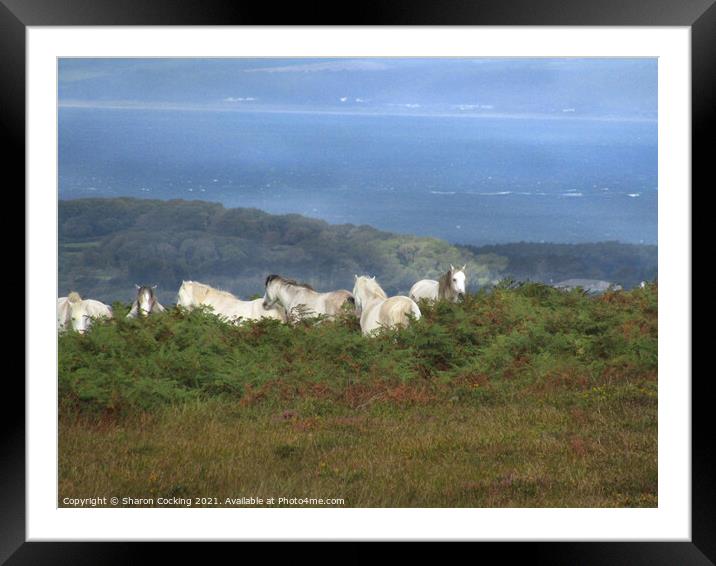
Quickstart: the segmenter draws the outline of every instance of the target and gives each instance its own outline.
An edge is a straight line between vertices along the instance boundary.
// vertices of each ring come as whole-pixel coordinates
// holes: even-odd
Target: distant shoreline
[[[258,207],[248,206],[229,206],[218,200],[208,200],[201,198],[159,198],[152,196],[126,196],[89,196],[65,197],[59,198],[58,202],[84,201],[101,200],[108,201],[121,199],[134,200],[162,203],[172,203],[176,202],[191,203],[200,203],[220,206],[226,210],[255,210],[267,215],[283,217],[299,216],[313,220],[324,222],[328,225],[338,227],[366,227],[383,232],[398,235],[427,237],[445,241],[455,246],[476,248],[498,246],[505,246],[513,244],[522,244],[568,246],[593,245],[612,243],[616,243],[620,245],[643,246],[658,248],[658,244],[625,241],[617,239],[596,239],[592,241],[529,240],[523,239],[492,241],[477,244],[461,241],[449,240],[441,236],[418,235],[408,231],[404,231],[380,228],[370,224],[346,222],[332,222],[318,216],[296,212],[275,213]]]

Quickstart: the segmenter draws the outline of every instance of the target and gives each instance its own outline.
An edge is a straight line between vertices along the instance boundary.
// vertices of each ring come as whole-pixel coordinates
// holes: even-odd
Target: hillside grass
[[[67,333],[59,337],[60,455],[60,506],[64,497],[110,496],[155,497],[338,497],[349,507],[622,507],[657,506],[657,285],[594,297],[535,284],[505,285],[469,296],[463,304],[421,304],[423,318],[405,329],[386,331],[376,338],[361,337],[356,319],[349,312],[336,321],[307,322],[288,327],[273,320],[233,327],[200,310],[188,313],[175,309],[145,320],[118,319],[98,324],[86,335]]]

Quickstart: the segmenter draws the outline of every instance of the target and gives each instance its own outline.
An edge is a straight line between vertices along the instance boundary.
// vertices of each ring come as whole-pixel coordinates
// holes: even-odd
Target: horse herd
[[[408,325],[410,318],[419,319],[421,315],[417,302],[421,299],[459,301],[464,298],[467,280],[464,266],[458,268],[452,266],[437,280],[422,279],[412,286],[408,296],[398,295],[389,298],[373,277],[355,275],[354,291],[340,290],[320,293],[309,285],[277,275],[269,275],[265,281],[265,292],[262,298],[245,301],[228,292],[194,281],[183,281],[177,295],[177,305],[189,310],[202,306],[210,307],[217,316],[238,324],[245,321],[269,318],[287,322],[293,319],[323,315],[329,318],[334,317],[347,305],[354,309],[360,320],[361,330],[364,335],[369,335],[381,328]],[[71,292],[68,296],[57,299],[57,331],[72,329],[80,333],[86,332],[94,319],[114,317],[111,307],[99,301],[81,298],[77,292]],[[127,317],[134,318],[164,311],[155,294],[156,286],[137,286],[135,299]]]

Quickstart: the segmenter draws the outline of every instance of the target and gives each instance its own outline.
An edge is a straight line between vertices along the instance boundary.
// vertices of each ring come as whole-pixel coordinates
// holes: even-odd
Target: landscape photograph
[[[58,264],[57,283],[58,507],[575,508],[658,508],[658,213],[657,58],[274,58],[58,58]]]

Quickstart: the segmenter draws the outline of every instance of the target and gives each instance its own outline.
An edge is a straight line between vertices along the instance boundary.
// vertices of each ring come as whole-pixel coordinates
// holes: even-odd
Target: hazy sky
[[[657,115],[657,59],[499,59],[432,58],[304,59],[61,59],[59,66],[59,101],[61,106],[141,108],[232,111],[324,112],[329,113],[497,115],[515,117],[543,116],[619,120],[655,120]]]

